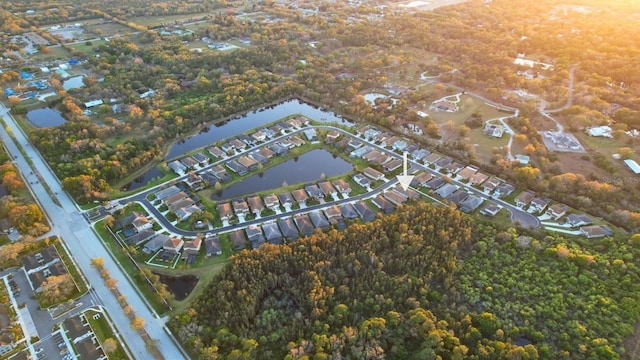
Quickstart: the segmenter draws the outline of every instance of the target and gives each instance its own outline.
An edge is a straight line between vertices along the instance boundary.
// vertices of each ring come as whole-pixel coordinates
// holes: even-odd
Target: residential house
[[[274,194],[268,194],[270,195],[265,195],[263,199],[265,207],[273,211],[275,211],[280,208],[280,203],[278,197]]]
[[[147,254],[152,254],[156,252],[162,248],[163,246],[170,238],[168,235],[164,234],[156,234],[156,235],[152,237],[149,241],[147,241],[143,247],[143,252]]]
[[[167,164],[170,169],[179,175],[183,175],[187,172],[187,167],[182,164],[179,160],[176,160],[172,161]]]
[[[340,134],[341,133],[336,130],[331,130],[333,131],[328,132],[325,138],[325,140],[327,143],[331,143],[335,141],[339,138]]]
[[[245,215],[249,213],[250,211],[248,204],[243,198],[232,199],[232,206],[236,215],[244,214]]]
[[[276,155],[280,156],[288,153],[288,148],[277,143],[269,146],[268,147],[269,151],[270,150]]]
[[[239,175],[244,175],[248,173],[248,169],[237,161],[238,160],[231,160],[226,163],[226,165],[230,170]]]
[[[267,241],[272,244],[282,244],[284,241],[283,235],[280,231],[276,222],[269,222],[262,225],[262,229],[266,240]]]
[[[295,147],[293,142],[289,139],[291,138],[284,138],[286,139],[281,139],[276,143],[287,149],[291,149],[294,147]]]
[[[492,177],[483,183],[482,187],[484,192],[486,193],[490,193],[493,191],[502,183],[501,180],[495,177]]]
[[[223,221],[229,221],[234,215],[233,209],[230,203],[228,202],[222,202],[217,204],[217,211],[222,222]]]
[[[235,153],[235,148],[236,150],[234,143],[230,141],[227,142],[221,145],[221,150],[223,150],[226,154],[231,155]]]
[[[307,140],[313,143],[318,141],[319,140],[315,128],[308,128],[303,131]]]
[[[324,195],[325,196],[333,197],[338,195],[338,192],[334,186],[328,181],[322,181],[318,183],[318,186]]]
[[[379,144],[386,142],[386,140],[390,138],[392,136],[388,133],[384,132],[381,132],[373,137],[373,141]]]
[[[351,152],[362,147],[364,144],[364,143],[360,141],[349,137],[350,138],[344,138],[349,140],[345,149],[345,151],[350,152]]]
[[[346,227],[346,225],[344,222],[341,210],[340,209],[337,205],[328,208],[324,210],[327,218],[330,223],[338,229],[342,229]]]
[[[479,170],[474,166],[469,165],[464,168],[457,173],[457,178],[462,181],[467,181],[471,179],[476,173]]]
[[[415,161],[420,161],[424,159],[429,155],[432,153],[430,151],[426,149],[419,148],[410,153],[412,157]]]
[[[441,99],[441,100],[436,101],[429,107],[432,109],[438,111],[453,112],[457,112],[458,108],[456,104],[448,100]]]
[[[264,209],[264,205],[260,196],[256,195],[252,195],[247,197],[247,202],[250,208],[251,212],[255,214],[256,215],[260,215]]]
[[[549,204],[550,204],[551,200],[547,198],[541,197],[535,197],[531,202],[529,208],[529,210],[535,213],[543,213],[546,209]]]
[[[250,171],[256,170],[258,166],[258,162],[251,158],[247,156],[242,156],[236,159],[237,162],[246,168]]]
[[[371,146],[365,146],[352,150],[349,155],[350,157],[359,158],[363,158],[369,153],[374,151],[374,148]]]
[[[380,153],[380,154],[372,159],[371,160],[370,162],[374,165],[382,166],[384,164],[388,162],[393,159],[392,157],[386,154],[382,153]]]
[[[247,148],[248,144],[239,139],[234,139],[230,141],[230,142],[236,150],[236,151],[240,152],[245,150]]]
[[[394,211],[395,210],[395,206],[382,195],[377,195],[376,197],[372,199],[372,203],[386,214],[388,214]]]
[[[174,237],[170,237],[163,245],[163,250],[169,253],[177,254],[180,252],[184,245],[184,240]]]
[[[199,164],[201,166],[205,166],[209,164],[210,158],[204,154],[199,152],[198,153],[194,153],[192,156]]]
[[[284,193],[278,194],[278,199],[280,203],[284,208],[289,207],[293,206],[293,205],[296,200],[290,193],[286,192]]]
[[[355,203],[354,202],[353,207],[357,214],[365,221],[372,221],[376,218],[376,214],[369,207],[364,201],[359,201]]]
[[[258,151],[258,153],[262,156],[267,159],[271,159],[274,155],[275,157],[275,152],[265,146],[262,146]]]
[[[266,134],[264,132],[260,131],[257,131],[250,135],[256,142],[264,142],[267,138]]]
[[[462,189],[458,189],[453,193],[446,198],[447,200],[448,201],[457,205],[459,205],[467,198],[469,194],[464,190]]]
[[[403,151],[407,148],[408,144],[408,143],[406,140],[402,139],[397,139],[392,145],[392,149],[398,151]]]
[[[514,192],[516,187],[508,183],[502,183],[496,187],[494,191],[493,197],[498,198],[500,198],[508,196]]]
[[[448,183],[446,183],[436,190],[435,191],[436,194],[442,198],[447,198],[452,194],[458,189],[456,185]]]
[[[185,179],[184,178],[184,183],[188,185],[190,187],[195,190],[200,190],[203,186],[204,185],[202,177],[196,173],[192,172],[191,171]]]
[[[398,159],[395,159],[395,158],[391,160],[382,165],[384,171],[386,172],[390,172],[395,170],[401,167],[403,163],[403,161]]]
[[[145,229],[125,238],[125,242],[129,245],[136,247],[138,246],[155,235],[157,233],[152,229]]]
[[[437,189],[444,185],[447,182],[440,176],[436,176],[429,180],[424,184],[425,187],[432,190],[436,190]]]
[[[299,137],[295,135],[294,135],[290,137],[289,138],[290,142],[291,142],[293,147],[298,147],[304,145],[306,142],[302,139]]]
[[[300,129],[303,125],[302,121],[296,118],[292,118],[285,121],[285,123],[289,125],[293,128],[296,129]]]
[[[416,191],[410,188],[404,189],[401,184],[397,184],[392,190],[407,199],[416,200],[420,199],[421,195]]]
[[[48,246],[38,253],[27,255],[22,257],[22,261],[24,268],[25,272],[30,273],[49,266],[56,262],[60,261],[60,257],[57,252],[54,245]]]
[[[314,227],[308,215],[306,214],[301,214],[303,215],[298,215],[294,217],[294,221],[297,227],[302,234],[306,236],[313,234],[314,228]]]
[[[190,240],[185,241],[182,250],[182,259],[188,264],[194,264],[196,261],[200,250],[202,245],[202,240],[197,237]]]
[[[337,179],[332,182],[334,187],[342,194],[344,195],[348,195],[351,191],[351,187],[349,183],[343,179]]]
[[[185,158],[180,159],[180,161],[186,168],[191,169],[195,169],[200,164],[194,158],[190,156],[183,157]]]
[[[403,204],[408,200],[404,197],[397,193],[393,191],[387,191],[383,193],[383,197],[393,204],[396,207]]]
[[[484,201],[485,200],[481,197],[473,194],[470,194],[465,200],[460,203],[460,210],[466,213],[469,213],[477,209]]]
[[[238,136],[237,140],[241,141],[245,146],[244,148],[235,144],[237,149],[241,149],[242,150],[246,149],[246,146],[250,147],[256,146],[257,142],[254,138],[244,134],[242,134]]]
[[[264,141],[267,139],[271,139],[275,137],[278,133],[279,134],[282,129],[279,125],[275,125],[273,127],[260,129],[260,133],[261,132],[265,135],[266,139],[265,140],[261,140],[255,139],[259,141]]]
[[[269,159],[268,159],[262,155],[258,152],[256,151],[252,151],[248,156],[255,161],[260,164],[264,164],[268,163]]]
[[[325,216],[322,211],[313,211],[308,214],[311,221],[314,227],[319,229],[326,230],[330,228],[331,226],[330,222],[328,220]]]
[[[385,147],[392,147],[395,142],[402,140],[402,139],[397,136],[392,136],[380,142],[380,146]]]
[[[205,237],[204,241],[205,249],[206,256],[209,257],[219,255],[223,254],[222,253],[222,248],[220,238],[217,236],[210,235],[206,237]]]
[[[367,168],[363,170],[363,174],[373,180],[381,180],[384,176],[384,174],[370,167],[367,167]]]
[[[370,162],[378,157],[383,154],[378,150],[373,150],[363,155],[362,158],[367,161]],[[352,153],[353,155],[353,152]]]
[[[464,166],[462,163],[455,161],[452,162],[444,166],[443,168],[448,174],[452,175],[456,174],[464,168]]]
[[[441,159],[441,158],[442,157],[435,153],[430,153],[432,154],[427,155],[423,160],[424,163],[428,165],[434,164]]]
[[[175,210],[174,213],[179,221],[183,221],[187,220],[190,216],[194,214],[202,211],[203,210],[194,203],[192,203],[187,206],[181,207]]]
[[[529,190],[526,190],[522,192],[515,198],[515,205],[521,208],[524,208],[530,204],[531,202],[535,197],[535,193]]]
[[[181,191],[168,197],[164,198],[163,202],[166,206],[170,207],[175,203],[177,202],[188,198],[188,196],[185,191]]]
[[[486,216],[492,217],[496,215],[502,208],[503,207],[499,205],[494,202],[490,201],[480,212],[482,214]]]
[[[291,193],[296,202],[300,204],[301,206],[306,204],[306,202],[309,197],[308,193],[303,189],[296,189]]]
[[[282,219],[279,219],[277,222],[283,236],[287,241],[293,241],[297,240],[299,236],[299,232],[297,228],[293,219],[291,218],[286,218]]]
[[[249,240],[249,241],[253,242],[259,240],[259,239],[264,237],[263,234],[261,226],[256,224],[251,224],[245,228],[245,231]]]
[[[348,219],[354,219],[358,217],[358,214],[355,209],[353,205],[349,203],[346,203],[342,205],[341,204],[340,209],[343,218]]]
[[[210,146],[212,147],[208,147],[207,150],[211,155],[219,159],[222,159],[227,157],[228,155],[223,150],[216,146]]]
[[[433,163],[437,169],[443,168],[452,163],[453,161],[451,158],[447,157],[442,157]]]
[[[572,227],[579,227],[593,224],[593,220],[588,216],[584,214],[571,214],[566,217],[566,223],[570,225]]]
[[[371,184],[371,180],[360,173],[357,173],[353,175],[353,179],[355,183],[363,187],[368,188]]]
[[[480,172],[475,173],[470,179],[469,183],[473,186],[477,186],[483,183],[488,179],[488,175],[486,175]]]
[[[423,171],[414,176],[410,185],[415,187],[418,186],[425,186],[426,183],[433,178],[433,174]]]
[[[549,207],[547,211],[547,215],[549,215],[553,220],[557,220],[564,216],[569,210],[569,206],[565,205],[567,204],[558,203]]]
[[[217,165],[210,169],[210,171],[217,179],[219,181],[222,183],[232,180],[231,176],[225,169],[222,165]]]
[[[304,187],[304,189],[307,193],[310,198],[314,198],[318,200],[324,198],[324,194],[317,184],[309,184]],[[295,193],[294,196],[295,198]]]
[[[245,249],[246,247],[247,239],[242,229],[238,229],[229,233],[230,241],[233,246],[234,250],[238,250]]]
[[[608,236],[612,236],[613,232],[605,225],[593,225],[589,226],[584,226],[580,228],[580,232],[589,239],[598,238]]]
[[[155,193],[155,196],[157,200],[163,200],[170,196],[174,195],[182,191],[182,190],[177,187],[177,186],[174,185],[169,187],[162,190],[160,190]]]
[[[149,220],[146,216],[143,216],[139,214],[137,214],[136,218],[132,221],[132,225],[136,233],[146,230],[152,229],[153,223],[153,222]]]

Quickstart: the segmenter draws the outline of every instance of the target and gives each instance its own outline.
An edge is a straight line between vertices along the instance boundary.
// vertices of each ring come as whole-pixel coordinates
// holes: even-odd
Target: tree
[[[632,149],[628,147],[621,147],[623,148],[619,148],[617,152],[623,160],[629,159],[633,157],[634,153]]]
[[[140,331],[144,329],[145,323],[145,319],[141,317],[137,316],[131,320],[131,328],[136,331]]]
[[[104,340],[101,345],[103,350],[106,354],[111,354],[115,352],[118,348],[118,344],[116,340],[110,337]]]
[[[49,276],[40,286],[39,291],[45,300],[51,303],[59,302],[66,299],[74,293],[77,289],[71,275],[67,273],[67,274]]]
[[[96,257],[98,258],[92,258],[91,261],[91,265],[95,268],[99,270],[103,268],[104,268],[105,262],[104,258],[100,257]]]

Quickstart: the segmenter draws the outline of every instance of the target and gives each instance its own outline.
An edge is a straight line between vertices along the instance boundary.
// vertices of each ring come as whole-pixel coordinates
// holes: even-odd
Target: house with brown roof
[[[383,193],[383,196],[393,204],[397,206],[404,204],[407,200],[408,199],[404,197],[397,193],[393,191],[387,191]]]
[[[370,167],[365,168],[362,173],[366,176],[373,180],[379,180],[383,178],[384,174]]]
[[[298,147],[304,145],[306,142],[301,138],[298,136],[294,135],[290,137],[289,138],[289,139],[293,147]]]
[[[349,183],[343,179],[338,179],[333,181],[333,185],[340,193],[344,195],[348,195],[351,191],[351,187]]]
[[[189,175],[184,179],[185,184],[186,184],[190,187],[195,190],[199,190],[204,186],[202,177],[198,174],[194,172],[191,172],[187,174]]]
[[[264,142],[266,139],[266,134],[261,131],[257,131],[252,134],[251,135],[251,136],[255,141],[260,142]]]
[[[291,192],[291,193],[296,202],[302,205],[306,204],[306,201],[309,197],[307,193],[304,189],[297,189]]]
[[[402,160],[396,159],[395,158],[391,160],[382,165],[384,171],[386,172],[390,172],[395,170],[402,166],[403,163]]]
[[[334,186],[328,181],[320,181],[322,182],[318,182],[318,186],[324,195],[332,197],[337,195],[338,193]]]
[[[605,225],[593,225],[589,226],[584,226],[580,228],[580,232],[589,239],[605,237],[606,236],[612,236],[613,232]]]
[[[210,146],[212,147],[208,147],[207,150],[211,155],[219,159],[222,159],[227,157],[228,155],[218,147],[216,146]]]
[[[379,165],[380,166],[388,162],[393,159],[392,157],[386,154],[380,153],[377,157],[373,158],[370,162],[375,165]]]
[[[302,234],[306,236],[313,234],[314,228],[314,227],[309,217],[310,216],[306,214],[302,214],[294,217],[294,221],[297,227]]]
[[[177,211],[180,209],[186,209],[191,207],[195,205],[195,203],[191,198],[187,197],[174,202],[169,205],[169,210],[175,214],[177,215]]]
[[[568,212],[569,208],[566,204],[558,203],[549,207],[549,208],[546,213],[553,219],[556,220],[560,219],[562,217]]]
[[[182,250],[182,254],[181,258],[186,261],[187,264],[193,264],[196,260],[200,250],[202,244],[202,240],[197,237],[190,240],[185,241]]]
[[[238,250],[245,249],[248,241],[244,231],[241,229],[237,229],[229,233],[229,235],[230,241],[233,246],[234,250]]]
[[[423,160],[424,163],[428,165],[433,164],[434,164],[439,160],[441,159],[441,156],[435,153],[430,153],[432,154],[427,155]]]
[[[193,169],[200,164],[192,157],[190,156],[183,157],[185,158],[180,159],[180,161],[186,168],[190,168]]]
[[[264,205],[260,196],[256,195],[252,195],[247,197],[247,202],[252,213],[259,216],[264,209]]]
[[[340,132],[337,131],[337,130],[333,130],[326,134],[325,141],[329,143],[332,142],[336,141],[340,136]]]
[[[376,196],[376,197],[372,199],[372,203],[386,214],[388,214],[394,211],[395,210],[395,206],[388,200],[382,195],[381,194]]]
[[[172,205],[173,204],[177,202],[188,198],[188,196],[184,191],[180,191],[180,192],[170,196],[164,199],[163,202],[166,206],[171,207]]]
[[[495,216],[502,208],[503,207],[499,205],[494,202],[490,201],[480,212],[482,214],[486,216],[491,217]]]
[[[229,221],[234,215],[234,213],[231,204],[228,202],[223,202],[216,205],[219,216],[222,222],[223,221]]]
[[[275,157],[275,152],[268,148],[267,146],[262,146],[258,151],[259,154],[263,156],[267,159],[271,159],[274,155]]]
[[[461,162],[453,161],[448,164],[444,166],[443,167],[447,173],[451,175],[456,174],[464,168],[464,166]]]
[[[246,143],[238,139],[234,139],[230,141],[230,144],[233,145],[234,148],[239,151],[242,151],[246,149],[247,145]]]
[[[496,189],[501,183],[499,179],[495,177],[492,177],[485,181],[482,186],[483,190],[485,193],[489,193]]]
[[[535,193],[529,190],[526,190],[522,192],[515,198],[515,203],[517,207],[523,208],[530,204],[531,202],[535,197]]]
[[[367,161],[370,162],[374,159],[378,157],[383,154],[378,150],[374,150],[376,149],[373,150],[363,155],[362,158]]]
[[[480,172],[475,173],[470,179],[469,183],[473,186],[476,186],[481,184],[488,179],[488,175],[484,174]]]
[[[475,166],[468,165],[457,173],[457,178],[462,181],[470,180],[472,176],[474,176],[478,170]]]
[[[241,214],[248,214],[250,211],[249,207],[247,203],[244,199],[240,198],[236,199],[232,199],[232,206],[236,215]]]
[[[250,171],[257,169],[258,165],[258,162],[251,158],[247,156],[242,156],[238,158],[235,160]]]
[[[172,237],[167,240],[163,246],[163,248],[165,251],[177,254],[180,252],[184,245],[184,240],[174,237]]]
[[[274,194],[268,194],[270,195],[265,195],[263,199],[265,207],[269,208],[271,210],[275,211],[280,208],[280,203],[278,197]]]

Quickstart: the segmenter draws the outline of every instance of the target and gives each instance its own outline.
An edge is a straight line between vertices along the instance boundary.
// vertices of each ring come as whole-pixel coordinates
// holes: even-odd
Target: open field
[[[68,46],[83,53],[86,55],[94,55],[95,53],[94,47],[95,48],[96,48],[100,45],[105,43],[107,42],[103,40],[100,40],[96,41],[90,41],[78,43]]]
[[[67,59],[70,55],[68,51],[59,45],[54,45],[47,47],[49,49],[48,53],[40,52],[29,57],[35,62],[43,62],[57,60]]]
[[[198,13],[194,14],[169,15],[161,16],[135,17],[127,20],[138,24],[146,26],[158,26],[163,24],[180,23],[188,23],[202,20],[205,17],[210,15],[204,13]]]

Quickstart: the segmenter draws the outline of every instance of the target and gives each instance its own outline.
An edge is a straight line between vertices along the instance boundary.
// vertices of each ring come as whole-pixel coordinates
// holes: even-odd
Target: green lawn
[[[108,321],[105,317],[109,315],[105,313],[99,312],[92,310],[88,310],[84,312],[85,317],[90,325],[100,344],[102,344],[106,339],[111,338],[117,341],[117,342],[118,346],[114,352],[107,354],[110,359],[129,359],[124,350],[123,347],[125,343],[116,339],[119,339],[115,336],[114,329],[110,325]]]
[[[158,26],[164,23],[172,23],[176,22],[189,21],[189,19],[199,19],[208,14],[197,13],[195,14],[167,15],[159,16],[155,16],[135,17],[127,20],[127,22],[134,22],[134,23],[146,26]]]
[[[102,40],[97,40],[93,41],[89,41],[70,45],[70,47],[85,54],[86,55],[94,55],[95,53],[94,48],[96,48],[100,45],[106,43],[106,41]]]
[[[67,59],[70,55],[69,51],[62,47],[58,45],[53,45],[48,47],[48,53],[40,52],[32,56],[31,55],[31,59],[35,61],[46,61],[62,59]]]

